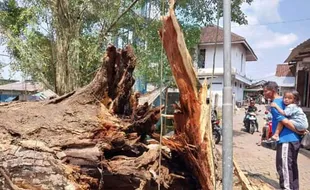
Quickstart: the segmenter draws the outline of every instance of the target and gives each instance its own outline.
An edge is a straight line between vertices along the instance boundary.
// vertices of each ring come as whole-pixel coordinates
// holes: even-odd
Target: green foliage
[[[10,55],[13,57],[11,65],[16,70],[20,70],[35,79],[42,82],[55,90],[58,83],[56,79],[58,74],[56,70],[60,50],[59,45],[62,39],[62,44],[68,45],[65,55],[69,56],[67,65],[70,66],[78,86],[82,86],[88,83],[93,77],[96,70],[100,64],[103,52],[107,44],[118,37],[122,39],[126,43],[131,41],[128,39],[130,31],[133,31],[132,41],[138,60],[136,75],[145,78],[148,82],[159,83],[160,79],[160,63],[163,62],[163,73],[165,85],[173,85],[173,80],[169,66],[159,38],[158,31],[161,26],[161,21],[157,18],[165,12],[162,8],[162,0],[141,0],[129,11],[120,18],[117,23],[112,24],[121,13],[123,13],[133,1],[131,0],[55,0],[51,1],[37,0],[5,0],[0,3],[0,32],[5,37]],[[219,6],[219,14],[222,14],[222,5],[217,6],[217,0],[178,0],[176,6],[176,12],[182,26],[188,48],[191,54],[199,41],[200,31],[201,27],[215,22],[217,10]],[[241,24],[247,24],[245,16],[240,7],[243,2],[249,3],[253,0],[232,0],[232,20]],[[150,18],[140,14],[148,2],[153,8],[153,13]],[[64,10],[57,10],[57,2],[68,3],[68,6],[63,6]],[[169,7],[165,2],[165,11]]]
[[[95,74],[95,72],[100,65],[100,61],[102,57],[102,51],[98,51],[98,43],[99,45],[98,38],[97,38],[91,35],[84,35],[80,37],[81,48],[80,53],[80,62],[79,69],[81,77],[80,80],[80,86],[83,86],[89,83],[93,78]]]
[[[17,36],[19,36],[26,27],[29,21],[33,15],[30,9],[24,8],[18,6],[16,1],[14,0],[5,0],[2,2],[0,2],[0,24],[3,29],[11,31],[12,35]]]
[[[161,58],[161,43],[158,34],[158,30],[161,26],[161,22],[156,19],[146,19],[140,18],[138,19],[134,19],[134,24],[133,29],[141,41],[146,41],[147,47],[137,45],[136,49],[139,59],[139,65],[136,74],[141,77],[152,83],[159,84],[160,80],[160,63],[162,59],[164,65],[163,74],[163,80],[164,84],[170,86],[175,84],[165,55]],[[183,30],[185,41],[191,55],[193,55],[200,38],[201,27],[216,23],[216,16],[217,12],[222,18],[222,1],[212,0],[178,0],[176,3],[176,13]],[[250,3],[254,0],[232,0],[232,21],[242,24],[248,24],[244,14],[241,10],[241,3]],[[161,0],[148,0],[153,6],[158,7],[158,12],[157,16],[163,15],[163,10],[167,10],[168,6],[167,4],[163,7]],[[218,1],[220,4],[216,5]]]

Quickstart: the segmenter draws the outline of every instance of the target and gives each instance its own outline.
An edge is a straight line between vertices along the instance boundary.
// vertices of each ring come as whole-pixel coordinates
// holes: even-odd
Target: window
[[[242,84],[240,82],[240,88],[242,88]]]
[[[205,68],[205,63],[206,49],[200,49],[198,59],[198,68]]]
[[[237,86],[237,82],[235,82],[235,86]]]
[[[224,83],[220,82],[212,82],[212,84],[217,84],[222,85]]]

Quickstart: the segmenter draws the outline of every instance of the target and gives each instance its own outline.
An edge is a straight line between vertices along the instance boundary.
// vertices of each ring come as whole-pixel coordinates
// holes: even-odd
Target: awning
[[[252,84],[251,83],[251,80],[248,78],[244,76],[242,76],[238,74],[236,74],[235,77],[236,79],[248,85]]]
[[[12,96],[4,100],[4,102],[11,102],[18,99],[18,96]]]
[[[263,91],[263,88],[260,88],[256,89],[244,89],[245,92],[254,92]]]

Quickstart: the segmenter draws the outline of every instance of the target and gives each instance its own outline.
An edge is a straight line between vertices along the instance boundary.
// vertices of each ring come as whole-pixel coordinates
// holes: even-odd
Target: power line
[[[310,18],[303,18],[305,19],[290,20],[286,21],[274,22],[268,23],[256,24],[240,25],[236,26],[232,26],[232,28],[238,27],[242,27],[255,26],[264,26],[278,24],[294,23],[299,22],[310,21]]]

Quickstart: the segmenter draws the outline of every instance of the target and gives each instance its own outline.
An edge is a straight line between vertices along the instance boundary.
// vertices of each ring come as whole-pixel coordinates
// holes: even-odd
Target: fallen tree
[[[23,102],[0,105],[1,155],[1,187],[17,189],[59,189],[71,188],[80,189],[100,189],[127,188],[132,189],[147,186],[153,181],[157,180],[156,173],[158,169],[158,151],[156,147],[148,146],[142,143],[147,135],[151,135],[154,131],[154,124],[158,121],[160,112],[163,107],[159,107],[152,109],[147,105],[139,107],[133,113],[131,100],[133,95],[131,89],[134,83],[132,72],[135,66],[136,60],[130,45],[123,50],[118,50],[113,46],[109,46],[103,59],[103,63],[92,82],[86,87],[48,102]],[[184,179],[184,177],[169,171],[167,162],[161,169],[165,171],[163,177],[168,179],[159,183],[167,187],[173,185],[173,179]],[[131,117],[132,112],[135,116]]]
[[[136,58],[130,45],[120,51],[111,45],[107,48],[102,65],[91,83],[83,88],[47,102],[22,102],[7,104],[0,104],[0,189],[7,189],[107,189],[157,189],[158,184],[164,189],[211,189],[221,181],[220,171],[213,167],[218,165],[218,158],[214,163],[212,153],[210,120],[209,108],[206,104],[206,86],[200,87],[192,67],[191,59],[186,48],[182,32],[177,22],[173,7],[175,1],[171,1],[169,15],[163,18],[163,28],[159,33],[180,92],[180,106],[176,106],[175,121],[175,135],[169,138],[163,138],[162,142],[164,146],[159,146],[160,135],[155,133],[155,123],[158,122],[163,105],[152,109],[148,104],[137,106],[137,95],[131,91],[134,81],[132,74],[136,64]],[[153,139],[146,144],[147,135]],[[159,162],[159,149],[163,156]]]

